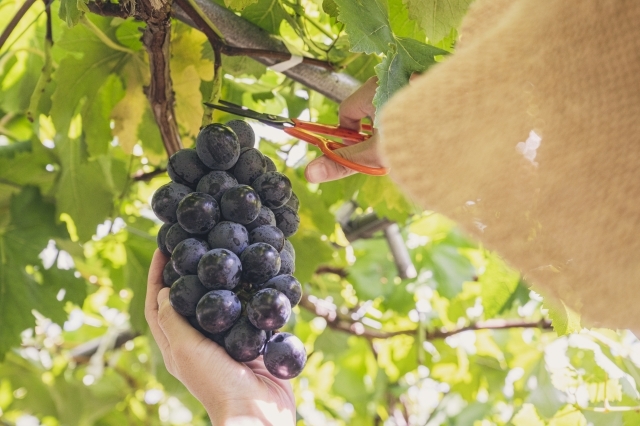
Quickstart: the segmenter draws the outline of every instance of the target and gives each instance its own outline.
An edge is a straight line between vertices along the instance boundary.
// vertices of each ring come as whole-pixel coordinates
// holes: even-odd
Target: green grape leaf
[[[463,17],[466,13],[470,4],[474,0],[448,0],[444,1],[430,0],[402,0],[408,9],[410,17],[418,22],[428,37],[431,43],[437,43],[448,35],[452,29],[456,29],[460,24]]]
[[[463,256],[457,247],[444,244],[438,244],[433,247],[430,256],[430,261],[432,265],[433,277],[438,284],[438,292],[445,297],[451,299],[461,292],[464,281],[471,281],[475,273],[475,269],[467,257]]]
[[[47,246],[49,239],[53,237],[64,238],[68,236],[63,226],[55,223],[55,206],[44,200],[37,189],[33,187],[26,187],[20,193],[13,196],[11,200],[11,219],[10,226],[0,232],[0,321],[3,331],[0,335],[0,361],[10,348],[20,343],[20,332],[34,325],[35,319],[30,311],[34,309],[55,321],[61,323],[67,318],[63,308],[64,302],[57,300],[56,296],[62,285],[67,286],[59,279],[60,273],[46,271],[44,277],[52,277],[56,280],[38,280],[36,275],[29,273],[26,268],[29,264],[41,269],[38,255]]]
[[[434,57],[437,55],[445,55],[449,52],[425,44],[409,38],[398,38],[396,43],[393,48],[389,50],[384,60],[376,66],[375,70],[379,80],[378,87],[373,103],[378,108],[382,107],[396,91],[408,84],[409,79],[414,72],[424,72],[427,68],[436,63]]]
[[[553,386],[551,379],[545,364],[544,357],[542,357],[533,370],[532,375],[537,379],[537,386],[528,396],[525,402],[531,403],[537,410],[540,414],[546,418],[552,417],[563,405],[565,395]]]
[[[529,403],[525,403],[522,407],[513,418],[512,422],[514,426],[545,426],[544,422],[539,416],[536,410],[535,406]]]
[[[66,22],[69,27],[71,27],[77,24],[81,16],[85,12],[90,12],[86,5],[89,1],[81,0],[61,0],[60,5],[59,12],[59,16],[62,20]]]
[[[58,133],[62,135],[67,135],[72,118],[76,113],[80,103],[84,98],[87,105],[92,105],[96,100],[100,87],[105,83],[112,72],[122,65],[128,54],[123,52],[110,49],[92,33],[83,26],[78,26],[66,32],[59,44],[72,51],[83,53],[81,58],[76,55],[67,55],[61,61],[54,75],[57,85],[52,97],[52,106],[51,117]],[[85,126],[91,124],[85,122]]]
[[[396,222],[403,223],[412,212],[413,207],[404,196],[396,185],[387,176],[383,177],[367,176],[364,181],[358,193],[357,200],[362,206],[368,206],[372,207],[378,216],[383,217]]]
[[[338,7],[335,2],[335,0],[323,0],[322,4],[322,8],[325,13],[332,17],[337,17],[339,12]]]
[[[82,158],[81,143],[77,140],[65,139],[58,144],[62,169],[56,192],[57,208],[58,213],[67,213],[73,220],[80,240],[85,241],[91,238],[96,230],[96,226],[104,221],[112,213],[113,195],[109,187],[109,178],[99,163],[95,161],[87,161]]]
[[[349,38],[351,51],[365,53],[369,54],[374,53],[385,53],[389,50],[389,46],[395,44],[395,39],[391,29],[386,6],[382,0],[370,0],[366,1],[360,0],[334,0],[339,8],[338,20],[345,24],[345,30]]]
[[[247,7],[259,1],[257,0],[224,0],[225,5],[228,7],[237,11],[241,11]]]
[[[587,426],[587,422],[585,418],[578,408],[572,405],[566,405],[554,415],[552,419],[549,421],[548,426]]]
[[[114,124],[112,132],[118,138],[118,142],[125,153],[132,154],[134,145],[138,142],[137,130],[142,121],[147,103],[147,99],[143,91],[143,85],[136,71],[129,69],[126,90],[124,97],[113,107],[110,117]]]
[[[279,0],[258,0],[258,2],[245,8],[242,13],[242,17],[255,24],[272,34],[278,35],[282,21],[289,18],[287,13],[282,6]]]
[[[554,302],[550,302],[547,298],[545,305],[549,311],[548,315],[552,322],[552,325],[558,336],[561,336],[580,331],[582,328],[580,319],[580,315],[568,307],[562,301]]]
[[[156,247],[155,239],[150,235],[140,232],[139,234],[129,233],[127,240],[126,247],[127,262],[124,267],[124,278],[127,287],[133,291],[134,295],[131,301],[129,309],[129,313],[132,325],[135,330],[141,333],[145,332],[148,326],[144,316],[144,307],[147,277],[152,257]]]
[[[121,80],[113,74],[108,77],[106,81],[98,91],[93,102],[85,104],[82,110],[82,116],[84,125],[83,130],[86,140],[88,152],[93,157],[107,154],[109,149],[109,145],[113,138],[111,127],[111,114],[113,109],[123,97],[125,93]]]
[[[417,22],[409,17],[408,10],[402,0],[388,0],[389,16],[389,20],[393,31],[396,36],[411,38],[424,41],[427,37]]]
[[[500,312],[518,286],[520,276],[518,272],[508,267],[496,254],[488,254],[487,262],[484,273],[478,278],[481,285],[482,291],[481,295],[485,318],[493,318],[499,312]]]

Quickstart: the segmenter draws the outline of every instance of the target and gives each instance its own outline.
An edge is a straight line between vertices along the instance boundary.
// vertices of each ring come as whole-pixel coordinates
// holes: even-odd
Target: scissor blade
[[[218,105],[206,102],[204,104],[212,108],[243,117],[257,120],[265,124],[281,129],[285,127],[285,125],[293,125],[293,122],[287,118],[258,112],[242,106],[231,103],[226,101],[220,100]]]
[[[225,112],[243,117],[250,118],[258,120],[263,120],[262,114],[248,109],[236,106],[228,106],[219,104],[215,104],[204,102],[204,106],[205,105],[211,108],[217,109]]]

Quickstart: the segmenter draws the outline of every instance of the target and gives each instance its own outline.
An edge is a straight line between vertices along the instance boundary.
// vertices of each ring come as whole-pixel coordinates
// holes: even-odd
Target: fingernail
[[[326,165],[320,161],[316,161],[318,162],[313,162],[308,166],[307,173],[308,180],[312,182],[322,182],[327,179],[328,173]]]
[[[160,291],[158,295],[158,304],[159,308],[168,303],[169,301],[168,295],[166,291],[163,291],[164,289]]]

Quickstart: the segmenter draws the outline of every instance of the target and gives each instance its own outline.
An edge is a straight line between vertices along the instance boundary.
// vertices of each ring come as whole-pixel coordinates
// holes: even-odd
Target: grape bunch
[[[170,287],[170,301],[172,308],[185,317],[194,328],[224,348],[231,357],[240,362],[248,362],[262,355],[268,372],[281,379],[290,379],[300,374],[306,362],[306,352],[301,341],[292,334],[278,331],[290,319],[292,308],[298,304],[302,295],[301,285],[293,275],[295,268],[295,250],[287,238],[295,234],[299,225],[299,202],[287,177],[277,171],[273,161],[254,148],[254,133],[250,125],[241,120],[233,120],[224,125],[216,123],[204,127],[197,136],[195,149],[182,149],[170,157],[167,170],[172,182],[160,187],[152,196],[152,208],[156,216],[164,223],[157,236],[158,247],[170,259],[163,272],[164,285]]]

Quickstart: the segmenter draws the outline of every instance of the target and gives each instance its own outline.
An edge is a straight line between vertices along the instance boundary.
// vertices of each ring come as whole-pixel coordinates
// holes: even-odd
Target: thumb
[[[341,165],[322,155],[308,164],[305,171],[305,176],[310,183],[319,183],[331,181],[343,178],[358,172]],[[352,162],[372,167],[383,167],[383,162],[379,155],[377,148],[377,135],[374,135],[366,141],[353,145],[335,150],[334,153]]]

